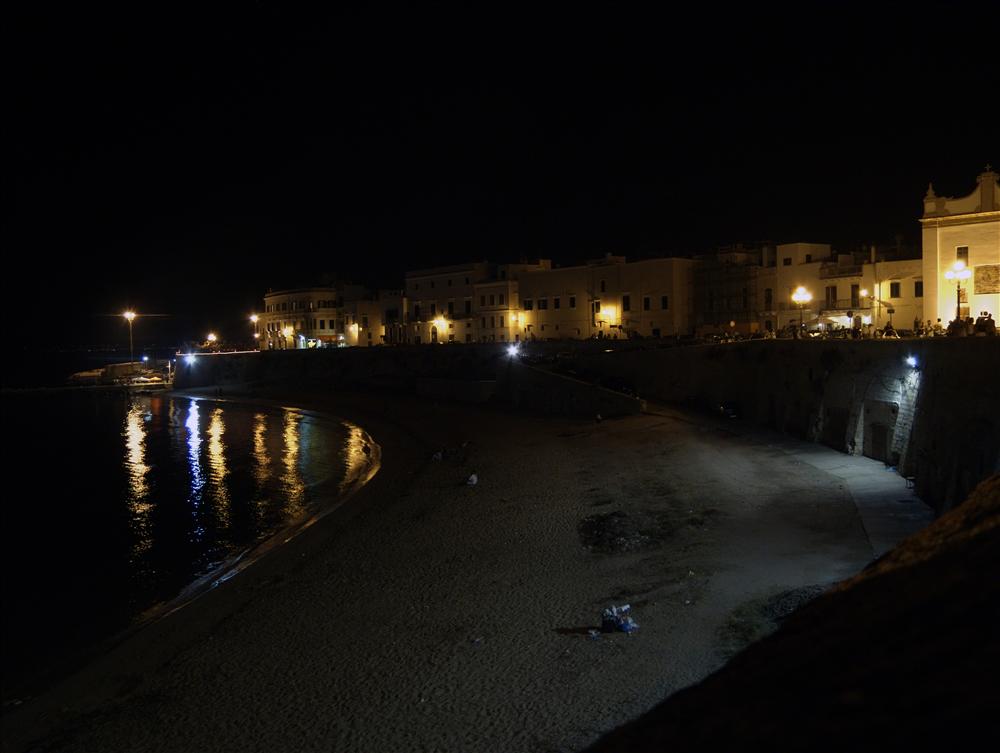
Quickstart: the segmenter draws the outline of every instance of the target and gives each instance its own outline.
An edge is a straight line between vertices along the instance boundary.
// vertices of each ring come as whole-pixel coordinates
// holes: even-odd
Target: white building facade
[[[925,306],[928,318],[940,318],[944,324],[956,318],[977,318],[980,311],[987,311],[996,319],[1000,318],[1000,190],[997,173],[988,167],[977,177],[977,189],[962,198],[938,197],[930,185],[924,200],[924,212],[920,221],[922,226],[922,251]]]

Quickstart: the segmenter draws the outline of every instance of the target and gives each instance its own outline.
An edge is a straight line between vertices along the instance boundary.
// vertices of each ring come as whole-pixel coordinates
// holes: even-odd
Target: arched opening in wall
[[[432,326],[430,332],[430,340],[433,344],[438,342],[438,332],[436,326]]]
[[[888,464],[893,464],[893,443],[899,407],[896,402],[869,400],[865,402],[864,415],[863,455]]]

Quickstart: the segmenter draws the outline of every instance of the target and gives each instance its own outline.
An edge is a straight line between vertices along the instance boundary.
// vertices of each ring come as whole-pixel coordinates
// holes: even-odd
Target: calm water
[[[369,470],[369,440],[362,430],[348,423],[303,414],[289,409],[267,409],[165,396],[133,396],[97,391],[5,394],[2,399],[6,492],[3,498],[3,672],[15,686],[43,678],[100,641],[137,622],[143,613],[174,599],[192,583],[219,573],[219,568],[274,534],[333,505],[346,488]]]

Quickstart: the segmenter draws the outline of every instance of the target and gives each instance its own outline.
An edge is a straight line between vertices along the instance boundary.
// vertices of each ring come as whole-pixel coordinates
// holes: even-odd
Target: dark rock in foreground
[[[995,475],[980,484],[964,503],[860,573],[791,615],[777,632],[742,652],[724,668],[696,686],[678,692],[643,717],[603,737],[590,751],[771,750],[972,750],[974,741],[994,739],[1000,728],[1000,685],[997,681],[1000,658],[1000,476]]]

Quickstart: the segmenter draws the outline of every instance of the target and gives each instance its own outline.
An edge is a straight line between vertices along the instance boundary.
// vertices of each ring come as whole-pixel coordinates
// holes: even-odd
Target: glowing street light
[[[799,286],[793,293],[791,297],[793,301],[799,305],[800,313],[800,331],[803,326],[803,309],[804,305],[812,300],[812,294],[803,286]]]
[[[133,339],[132,328],[133,322],[136,317],[136,312],[128,310],[123,313],[123,317],[126,319],[129,326],[130,348],[130,363],[134,360]]]
[[[956,321],[960,320],[961,316],[961,280],[971,278],[971,270],[968,269],[963,261],[959,260],[953,264],[952,269],[947,270],[944,275],[946,279],[955,280],[956,284]]]
[[[254,313],[248,318],[253,325],[253,337],[255,341],[259,340],[259,333],[257,328],[257,324],[259,320],[259,316]]]
[[[207,341],[210,343],[215,343],[218,339],[215,333],[214,333],[209,332],[207,336]]]

